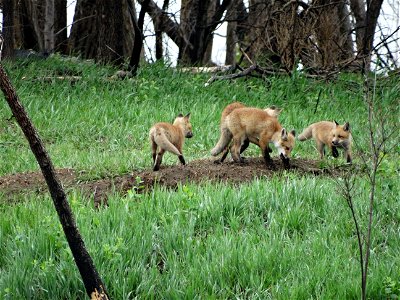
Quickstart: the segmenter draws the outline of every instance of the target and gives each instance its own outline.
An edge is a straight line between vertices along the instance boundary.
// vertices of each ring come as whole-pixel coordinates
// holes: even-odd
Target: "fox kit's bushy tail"
[[[221,132],[219,140],[216,145],[211,151],[211,155],[214,156],[216,156],[222,152],[229,144],[233,137],[231,132],[226,128],[221,128]]]
[[[313,125],[310,125],[310,126],[303,130],[303,131],[298,137],[299,141],[304,141],[311,138],[312,136]]]
[[[163,149],[172,153],[178,156],[182,155],[182,153],[170,142],[166,136],[165,131],[163,128],[153,128],[150,132],[150,138],[152,143],[154,143]]]

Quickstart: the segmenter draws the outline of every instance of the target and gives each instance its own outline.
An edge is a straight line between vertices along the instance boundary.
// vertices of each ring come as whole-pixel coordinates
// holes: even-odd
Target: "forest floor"
[[[219,182],[229,182],[235,184],[239,184],[251,181],[255,178],[269,178],[273,175],[283,174],[285,168],[279,159],[274,159],[274,168],[270,168],[266,166],[262,158],[247,158],[245,163],[239,164],[229,161],[219,164],[215,164],[211,159],[195,160],[190,162],[185,166],[180,165],[161,166],[160,170],[156,172],[151,170],[133,171],[132,173],[112,178],[108,178],[83,182],[79,180],[78,174],[72,169],[57,169],[56,172],[60,181],[67,190],[76,188],[80,189],[87,195],[93,198],[95,206],[107,201],[107,197],[110,193],[115,192],[125,194],[130,190],[137,192],[142,192],[149,191],[156,184],[170,188],[176,188],[178,184],[195,183],[199,183],[208,181]],[[13,174],[0,177],[0,192],[8,198],[13,199],[12,195],[28,192],[32,192],[42,193],[47,191],[44,179],[41,172],[29,172],[25,173]],[[292,172],[298,175],[325,176],[336,176],[340,171],[341,167],[331,168],[319,168],[319,161],[314,160],[296,159],[292,159],[290,169],[286,172]]]

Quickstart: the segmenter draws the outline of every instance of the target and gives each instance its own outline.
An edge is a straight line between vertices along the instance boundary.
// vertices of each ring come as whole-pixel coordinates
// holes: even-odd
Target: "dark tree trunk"
[[[71,29],[69,40],[69,46],[68,46],[70,54],[80,54],[84,58],[92,58],[96,57],[97,52],[97,48],[96,35],[98,34],[95,20],[97,13],[97,8],[96,1],[82,0],[77,0],[73,22]]]
[[[248,52],[249,56],[260,63],[264,63],[268,65],[276,65],[280,66],[282,63],[279,53],[278,38],[280,37],[275,34],[276,29],[273,14],[276,11],[281,8],[281,3],[277,3],[269,0],[250,0],[248,23],[249,27],[246,38],[249,49]],[[279,29],[285,29],[280,24]]]
[[[68,44],[67,31],[67,0],[55,0],[55,18],[54,22],[55,42],[55,51],[65,54],[66,54]]]
[[[226,18],[228,22],[227,30],[226,49],[226,54],[225,65],[234,65],[236,62],[236,56],[237,46],[244,48],[246,32],[248,28],[247,22],[248,16],[243,0],[233,0],[227,11],[227,16]]]
[[[199,65],[207,63],[206,53],[209,46],[212,41],[212,33],[222,18],[223,14],[230,4],[232,0],[224,0],[220,5],[216,5],[216,2],[212,0],[187,0],[182,2],[181,25],[181,29],[184,34],[184,40],[189,42],[180,47],[178,57],[180,65]],[[210,14],[215,8],[215,13]]]
[[[160,28],[159,24],[155,23],[154,22],[155,36],[155,56],[157,61],[162,60],[163,58],[163,44],[162,31]]]
[[[372,51],[373,49],[374,36],[377,23],[383,1],[384,0],[371,0],[367,2],[366,25],[365,29],[363,45],[362,52],[364,60],[363,69],[364,72],[369,70],[370,68]]]
[[[110,62],[116,65],[121,65],[124,61],[124,45],[123,14],[122,7],[124,0],[116,0],[112,1],[104,0],[97,0],[98,2],[97,6],[98,10],[98,14],[96,20],[98,32],[97,37],[97,43],[98,53],[96,57],[98,61],[106,62]]]
[[[45,10],[43,32],[43,50],[46,55],[50,54],[54,51],[55,43],[54,27],[55,15],[55,4],[54,0],[46,0],[45,3]]]
[[[156,60],[162,60],[163,58],[163,47],[162,28],[163,28],[162,19],[160,19],[159,22],[153,22],[155,30],[156,40],[155,44]],[[169,0],[164,0],[163,6],[162,7],[162,11],[165,12],[167,11],[169,4]],[[145,5],[148,6],[148,4]]]
[[[86,249],[82,238],[76,225],[72,212],[61,184],[56,175],[53,165],[47,152],[38,134],[24,108],[21,104],[15,91],[2,66],[0,64],[0,87],[4,94],[10,108],[14,116],[21,128],[30,145],[31,149],[37,160],[47,184],[62,226],[70,248],[84,283],[87,294],[93,299],[94,294],[99,296],[95,299],[109,299],[104,285],[97,271],[89,254]]]
[[[354,51],[353,42],[351,36],[351,28],[350,15],[347,7],[345,3],[340,3],[338,6],[338,12],[340,24],[340,35],[343,41],[343,48],[342,59],[352,59],[354,56]]]
[[[202,65],[213,65],[212,58],[213,38],[213,34],[210,30],[209,34],[206,29],[205,35],[206,34],[208,34],[204,41],[206,45],[202,60]],[[217,2],[216,0],[212,0],[208,8],[207,15],[207,19],[206,23],[208,27],[212,24],[214,16],[216,12],[217,6]]]
[[[237,36],[236,34],[237,24],[236,20],[237,16],[237,9],[236,5],[233,5],[227,12],[227,17],[228,21],[227,28],[226,47],[226,51],[225,64],[228,65],[234,65],[236,60],[236,54]]]
[[[345,58],[349,51],[345,48],[348,41],[348,34],[343,32],[343,21],[340,17],[342,14],[341,10],[343,10],[342,6],[343,4],[334,0],[316,0],[311,3],[317,10],[318,15],[315,29],[317,40],[319,59],[319,68],[326,69],[334,68],[338,66],[343,58]]]
[[[19,17],[19,21],[20,39],[18,45],[23,49],[32,49],[38,51],[40,51],[36,34],[33,25],[31,21],[30,12],[28,8],[27,0],[23,0],[18,3],[18,9],[17,9]]]
[[[76,6],[74,18],[74,23],[71,29],[71,34],[69,40],[69,53],[79,54],[85,58],[89,58],[106,63],[112,63],[119,65],[123,63],[124,59],[130,56],[133,42],[133,25],[129,13],[127,0],[110,1],[102,0],[90,1],[92,0],[78,0]]]
[[[3,22],[2,26],[3,30],[3,40],[4,38],[3,50],[1,54],[4,58],[12,58],[14,54],[15,45],[14,38],[14,17],[15,5],[14,0],[2,0],[3,8]]]
[[[350,7],[353,14],[356,22],[355,25],[356,38],[357,52],[360,53],[362,52],[364,40],[365,28],[366,12],[363,0],[350,0]]]
[[[145,0],[140,11],[138,20],[136,20],[136,16],[134,12],[133,6],[133,2],[130,2],[130,9],[132,22],[133,22],[135,38],[134,41],[134,45],[131,56],[129,64],[129,68],[133,76],[136,76],[139,65],[143,44],[143,27],[145,12],[147,9],[150,0]]]

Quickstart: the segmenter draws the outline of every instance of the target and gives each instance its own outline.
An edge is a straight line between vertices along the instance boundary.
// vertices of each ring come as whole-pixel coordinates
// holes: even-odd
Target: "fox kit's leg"
[[[153,168],[153,171],[158,171],[161,164],[163,155],[165,152],[165,150],[161,148],[160,148],[159,152],[158,152],[156,157],[156,161]]]
[[[241,163],[245,161],[240,157],[240,149],[246,137],[245,136],[237,135],[233,137],[233,144],[231,148],[231,153],[232,157],[235,162],[239,162]]]
[[[153,166],[154,164],[156,159],[157,145],[154,141],[155,140],[151,140],[152,156],[153,162]]]
[[[183,156],[184,155],[179,155],[178,157],[182,165],[183,165],[187,164],[185,162],[185,160]]]
[[[182,144],[175,144],[176,147],[179,152],[178,156],[179,160],[180,161],[182,165],[183,165],[187,164],[185,162],[185,160],[182,153]]]
[[[269,145],[270,139],[266,136],[262,136],[259,140],[259,146],[262,152],[263,157],[266,164],[273,166],[273,162],[270,156],[270,151]]]
[[[318,140],[316,142],[317,149],[320,155],[320,159],[323,159],[324,155],[324,147],[325,147],[324,143]]]
[[[345,152],[344,153],[347,163],[351,164],[352,163],[351,150],[349,149],[345,149]]]
[[[219,159],[215,160],[214,159],[214,163],[219,164],[223,162],[226,158],[229,152],[230,148],[230,146],[229,146],[224,149],[226,150],[224,150],[222,155]]]
[[[246,138],[241,146],[240,151],[240,153],[242,153],[248,148],[250,143],[249,139]]]

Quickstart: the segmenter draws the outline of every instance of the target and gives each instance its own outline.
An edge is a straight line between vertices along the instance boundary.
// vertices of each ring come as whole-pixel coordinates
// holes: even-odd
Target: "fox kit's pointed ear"
[[[296,131],[295,130],[291,130],[290,134],[291,133],[295,138],[296,134]]]
[[[346,122],[343,127],[344,132],[345,131],[349,131],[350,129],[350,127],[349,122]]]
[[[287,130],[284,128],[282,128],[281,132],[281,136],[282,140],[286,141],[288,139]]]
[[[189,113],[184,117],[189,120],[190,118],[190,114],[192,113]]]
[[[335,119],[334,122],[337,127],[339,124]]]
[[[183,117],[183,114],[182,113],[178,113],[180,114],[176,117]]]

